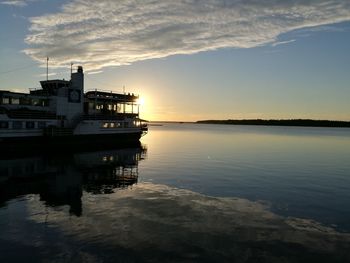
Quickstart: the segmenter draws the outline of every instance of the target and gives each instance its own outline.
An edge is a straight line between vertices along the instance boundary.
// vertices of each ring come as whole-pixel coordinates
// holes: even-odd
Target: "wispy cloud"
[[[12,6],[16,6],[20,7],[27,6],[29,2],[33,2],[37,0],[6,0],[4,1],[0,1],[0,4],[8,5]]]
[[[52,57],[51,66],[59,67],[68,65],[71,61],[83,63],[86,69],[96,71],[105,67],[129,64],[141,60],[165,57],[176,54],[189,54],[222,48],[249,48],[276,42],[279,35],[292,30],[330,24],[350,20],[350,0],[313,0],[303,1],[287,0],[283,1],[267,0],[256,1],[226,0],[184,0],[180,1],[166,0],[161,1],[145,0],[127,0],[123,1],[107,0],[74,0],[63,6],[61,12],[31,18],[30,34],[26,38],[26,43],[30,46],[24,52],[35,60],[43,61],[46,56]]]
[[[308,32],[306,31],[313,32],[325,31],[330,32],[345,32],[347,29],[343,27],[338,27],[326,25],[322,26],[316,27],[306,29],[303,31]]]
[[[7,1],[1,1],[0,3],[5,5],[20,6],[20,7],[28,5],[27,4],[27,2],[23,0],[11,0]]]
[[[276,47],[274,46],[282,45],[294,42],[297,40],[293,39],[292,40],[282,41],[272,43],[271,46]]]
[[[37,75],[39,77],[44,77],[48,76],[49,77],[55,76],[58,74],[54,72],[52,73],[47,74],[45,73]]]
[[[104,72],[101,70],[97,71],[92,71],[88,72],[89,75],[98,74]]]

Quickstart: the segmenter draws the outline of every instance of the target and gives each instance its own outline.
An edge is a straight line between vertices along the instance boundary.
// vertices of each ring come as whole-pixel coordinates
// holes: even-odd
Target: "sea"
[[[350,128],[336,128],[220,125],[187,123],[150,123],[148,134],[141,138],[140,144],[113,148],[62,153],[58,152],[12,156],[0,160],[0,262],[350,262]]]

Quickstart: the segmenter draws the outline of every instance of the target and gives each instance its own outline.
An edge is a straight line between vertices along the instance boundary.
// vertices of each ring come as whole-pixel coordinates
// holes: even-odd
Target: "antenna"
[[[49,57],[47,57],[47,72],[46,70],[47,79],[48,81],[48,67]]]
[[[71,73],[72,75],[73,66],[73,62],[71,62]]]
[[[125,85],[123,85],[123,92],[125,95]]]

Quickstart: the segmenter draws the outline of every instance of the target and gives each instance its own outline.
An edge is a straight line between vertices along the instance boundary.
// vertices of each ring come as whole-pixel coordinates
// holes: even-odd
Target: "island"
[[[195,122],[202,124],[217,124],[240,125],[253,125],[276,126],[290,126],[311,127],[335,127],[350,128],[350,121],[325,120],[300,119],[271,119],[267,120],[261,119],[241,119],[239,120],[230,119],[226,120],[202,120]]]

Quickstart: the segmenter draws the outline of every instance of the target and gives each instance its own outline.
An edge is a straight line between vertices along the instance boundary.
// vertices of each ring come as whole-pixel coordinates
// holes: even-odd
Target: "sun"
[[[141,106],[145,105],[145,99],[143,97],[139,97],[137,101],[137,104]]]
[[[152,105],[151,105],[149,97],[141,96],[137,100],[136,102],[139,106],[140,115],[143,119],[147,119],[151,118],[153,114],[152,113]]]

